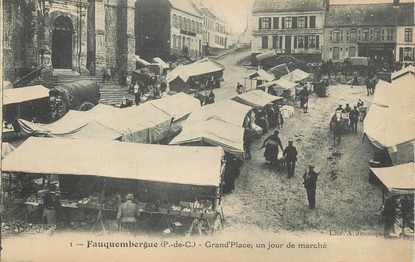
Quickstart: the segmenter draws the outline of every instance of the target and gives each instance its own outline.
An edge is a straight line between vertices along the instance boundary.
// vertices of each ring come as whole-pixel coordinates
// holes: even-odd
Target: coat
[[[117,216],[117,220],[119,220],[121,222],[136,222],[136,218],[140,216],[140,213],[138,209],[138,206],[130,201],[127,201],[119,206]]]

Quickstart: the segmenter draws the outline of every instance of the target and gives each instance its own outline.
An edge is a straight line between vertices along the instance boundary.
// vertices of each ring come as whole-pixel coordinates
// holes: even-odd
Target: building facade
[[[325,8],[325,0],[292,0],[288,1],[282,0],[256,0],[253,7],[252,14],[252,61],[254,64],[256,55],[267,52],[269,50],[274,50],[279,56],[288,55],[293,56],[306,61],[317,61],[321,60],[323,41],[323,32]]]
[[[217,18],[215,22],[215,47],[221,49],[227,49],[228,47],[228,34],[226,31],[226,26],[224,22],[218,18]]]
[[[414,3],[399,3],[399,0],[392,3],[373,4],[329,5],[326,14],[326,20],[324,32],[324,40],[325,44],[323,52],[323,60],[342,61],[349,57],[354,57],[358,56],[367,57],[374,61],[382,62],[399,61],[413,61],[414,43],[413,37],[414,19]]]
[[[116,66],[116,70],[121,73],[131,69],[131,63],[128,63],[134,54],[135,41],[134,36],[134,0],[29,0],[4,0],[3,5],[3,14],[4,28],[3,32],[4,80],[12,82],[29,74],[35,70],[42,68],[42,74],[52,74],[63,71],[79,74],[89,74],[88,69],[92,68],[94,72],[99,72],[103,67]]]
[[[135,19],[136,54],[145,59],[150,60],[155,57],[159,57],[169,61],[172,55],[183,55],[187,54],[193,59],[201,58],[202,42],[202,18],[191,2],[187,0],[138,0],[135,5],[136,21]]]

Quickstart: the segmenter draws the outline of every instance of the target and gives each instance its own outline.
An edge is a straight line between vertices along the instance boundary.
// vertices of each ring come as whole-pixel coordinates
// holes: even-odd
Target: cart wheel
[[[93,108],[94,106],[95,105],[89,102],[87,102],[83,103],[79,108],[79,111],[87,111]]]

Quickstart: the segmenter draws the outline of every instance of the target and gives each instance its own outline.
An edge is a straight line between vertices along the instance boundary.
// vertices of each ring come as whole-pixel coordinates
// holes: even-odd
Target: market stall
[[[212,118],[237,126],[242,127],[246,125],[249,117],[248,115],[252,109],[251,107],[247,106],[231,100],[224,100],[222,101],[204,106],[192,112],[186,121],[186,123],[193,123],[202,122]]]
[[[385,198],[400,197],[400,202],[397,207],[401,210],[400,211],[395,219],[398,224],[401,228],[401,236],[405,236],[409,232],[413,238],[414,228],[414,206],[413,197],[415,193],[415,180],[414,173],[415,167],[414,162],[408,163],[390,167],[376,168],[371,168],[371,171],[377,176],[384,186],[382,202],[385,206]]]
[[[294,83],[284,79],[278,79],[280,80],[273,81],[260,86],[258,88],[268,93],[275,95],[281,96],[290,101],[294,100],[296,88],[299,85],[296,83]]]
[[[262,69],[259,70],[250,74],[244,78],[244,85],[246,90],[252,90],[257,88],[257,86],[261,85],[267,82],[273,81],[275,79],[274,75],[269,73]]]
[[[46,178],[46,185],[49,185],[50,175],[58,175],[59,187],[38,187],[27,188],[18,195],[14,195],[14,203],[19,202],[26,205],[42,205],[41,190],[60,191],[60,205],[62,209],[63,219],[97,222],[102,217],[109,221],[113,220],[122,198],[127,193],[133,194],[144,219],[150,215],[150,220],[156,220],[160,223],[174,221],[176,217],[191,221],[189,225],[207,225],[210,232],[222,217],[220,206],[222,173],[224,168],[222,148],[216,147],[182,147],[125,143],[110,141],[60,139],[35,138],[31,137],[11,154],[4,159],[2,172]]]
[[[198,61],[191,64],[178,66],[168,73],[166,79],[168,81],[169,85],[171,91],[180,92],[187,92],[191,89],[198,90],[208,88],[215,88],[220,87],[220,80],[223,75],[224,67],[218,63],[207,59],[203,59]]]
[[[275,66],[268,70],[269,73],[273,74],[276,80],[280,79],[283,76],[289,73],[290,71],[286,63]]]
[[[49,113],[49,89],[41,85],[37,85],[35,86],[31,86],[18,88],[4,89],[3,92],[3,133],[14,133],[14,128],[12,124],[17,118],[23,118],[30,121],[37,120],[46,121]]]

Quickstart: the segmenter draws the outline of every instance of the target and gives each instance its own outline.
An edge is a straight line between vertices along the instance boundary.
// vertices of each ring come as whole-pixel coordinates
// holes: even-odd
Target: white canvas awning
[[[214,119],[209,119],[209,120],[197,123],[185,125],[181,133],[173,139],[170,143],[172,145],[184,145],[196,143],[201,142],[216,146],[219,146],[223,148],[223,150],[239,158],[243,158],[244,154],[243,141],[244,128],[236,126]]]
[[[390,193],[399,195],[414,194],[415,192],[415,166],[413,162],[408,163],[390,167],[376,168],[371,168],[372,171],[381,181],[388,189]]]
[[[263,85],[262,86],[266,88],[272,87],[275,86],[275,88],[283,89],[288,90],[294,89],[297,85],[297,84],[287,80],[283,79],[279,79],[271,82],[266,83]]]
[[[238,95],[231,99],[233,100],[249,106],[254,107],[263,107],[269,103],[275,102],[275,101],[284,99],[282,97],[271,95],[261,90],[256,89],[258,90],[254,90]]]
[[[15,104],[49,97],[49,89],[41,85],[35,85],[37,86],[32,86],[17,88],[7,89],[3,90],[3,95],[4,93],[3,100],[3,105]]]
[[[310,77],[310,74],[307,73],[299,69],[295,69],[295,70],[291,72],[286,75],[281,77],[281,79],[284,79],[289,81],[292,82],[302,81]]]
[[[185,82],[187,82],[190,77],[191,77],[208,74],[217,72],[221,72],[225,69],[218,64],[208,59],[204,59],[187,65],[182,65],[177,67],[167,74],[166,81],[170,82],[174,80],[178,77],[179,77]]]
[[[188,115],[192,112],[196,110],[201,107],[199,100],[192,96],[181,92],[171,96],[167,96],[163,98],[155,100],[148,102],[157,108],[163,111],[171,116],[176,120],[180,119]]]
[[[391,80],[393,81],[398,79],[406,75],[413,74],[411,75],[415,75],[415,67],[411,65],[411,66],[406,67],[396,72],[393,72],[391,75]]]
[[[204,106],[193,112],[190,115],[186,121],[185,125],[186,124],[201,122],[205,121],[209,119],[216,119],[237,126],[242,127],[244,123],[245,118],[250,110],[253,108],[231,100],[224,100],[222,101]]]
[[[168,146],[128,143],[113,141],[81,140],[40,138],[31,137],[3,160],[2,170],[7,172],[18,172],[36,174],[46,174],[92,176],[171,183],[205,186],[219,186],[221,179],[221,165],[223,150],[219,147],[198,147]]]
[[[251,79],[264,80],[269,82],[274,80],[275,78],[275,76],[269,73],[262,69],[259,70],[250,74],[245,78],[247,78]]]

